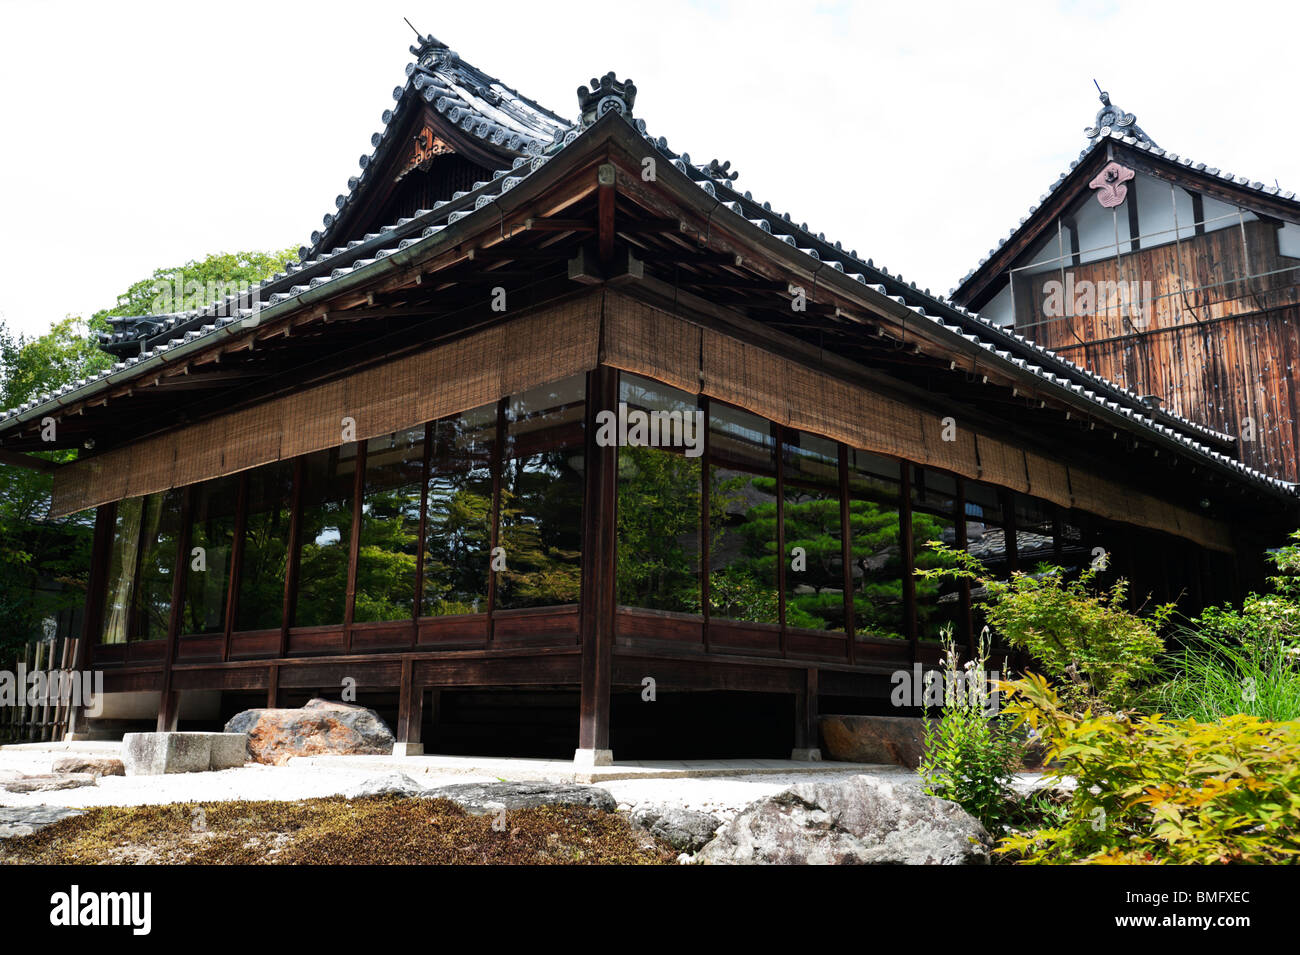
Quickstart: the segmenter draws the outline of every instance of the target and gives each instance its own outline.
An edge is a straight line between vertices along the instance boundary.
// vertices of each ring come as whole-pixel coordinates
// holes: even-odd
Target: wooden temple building
[[[1248,327],[1277,327],[1275,363],[1287,354],[1273,276],[1288,262],[1295,198],[1218,176],[1106,130],[1028,222],[948,300],[919,288],[740,188],[728,162],[698,162],[652,134],[635,114],[636,87],[609,74],[580,89],[577,120],[547,110],[424,37],[356,175],[298,260],[248,294],[188,313],[122,319],[102,345],[118,359],[112,368],[0,416],[3,462],[40,465],[28,452],[78,447],[79,459],[55,470],[53,514],[93,513],[96,537],[79,665],[105,673],[105,727],[146,719],[162,729],[213,727],[248,705],[292,705],[347,689],[391,719],[402,751],[567,755],[586,761],[677,755],[814,755],[817,712],[887,712],[891,673],[935,661],[944,627],[967,646],[979,631],[969,586],[915,576],[942,563],[931,542],[967,549],[999,576],[1047,562],[1076,568],[1108,552],[1108,572],[1131,578],[1136,599],[1177,599],[1188,609],[1239,595],[1260,580],[1263,552],[1299,522],[1288,374],[1263,406],[1247,382],[1225,394],[1243,356],[1209,348]],[[1160,325],[1137,337],[1102,320],[1053,326],[1035,311],[1047,261],[1101,273],[1159,263],[1191,283],[1157,304]],[[1135,171],[1138,204],[1102,208],[1088,184],[1111,161]],[[1094,256],[1085,219],[1111,210],[1132,228],[1111,258]],[[1145,216],[1162,183],[1166,207],[1194,210],[1161,246]],[[1241,408],[1255,412],[1264,436],[1256,451],[1235,438]],[[1230,239],[1251,275],[1227,274]]]

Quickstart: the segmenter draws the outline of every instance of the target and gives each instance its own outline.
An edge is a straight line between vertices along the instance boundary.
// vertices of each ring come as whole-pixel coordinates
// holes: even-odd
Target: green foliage
[[[1235,714],[1248,714],[1265,720],[1280,721],[1300,719],[1300,663],[1294,645],[1278,638],[1234,640],[1224,639],[1211,628],[1201,632],[1189,628],[1180,630],[1178,638],[1181,648],[1172,655],[1170,679],[1154,687],[1149,695],[1152,706],[1179,718],[1213,721]]]
[[[1041,734],[1056,778],[1073,777],[1078,784],[1059,823],[1005,838],[999,850],[1024,863],[1200,864],[1294,862],[1300,853],[1300,722],[1270,723],[1242,714],[1214,723],[1109,713],[1075,712],[1060,699],[1043,677],[1031,674],[1024,679],[999,685],[1008,700],[1003,711]]]
[[[931,541],[931,548],[952,558],[952,568],[924,572],[924,577],[947,574],[966,577],[985,587],[989,598],[980,604],[990,625],[1014,646],[1031,654],[1058,684],[1067,703],[1079,710],[1096,705],[1115,709],[1133,703],[1136,686],[1157,672],[1156,660],[1164,645],[1159,633],[1174,611],[1174,604],[1161,605],[1145,616],[1127,611],[1128,583],[1122,577],[1107,589],[1092,587],[1102,564],[1093,564],[1071,579],[1059,568],[1041,566],[1035,574],[1014,573],[1009,582],[986,578],[983,566],[967,553]]]
[[[42,621],[64,609],[83,605],[93,532],[93,513],[81,513],[58,519],[47,518],[52,492],[52,478],[48,473],[0,465],[0,601],[0,654],[42,634]],[[152,277],[133,284],[114,307],[96,313],[89,321],[72,315],[53,323],[46,334],[30,338],[14,335],[0,321],[0,407],[11,408],[77,379],[94,376],[115,360],[97,347],[96,333],[108,331],[107,315],[145,314],[154,311],[157,281],[174,288],[178,276],[195,283],[177,308],[188,308],[211,301],[208,289],[230,281],[257,282],[280,269],[289,252],[220,254],[173,269],[159,269]],[[55,461],[71,460],[76,452],[64,449],[40,454]]]
[[[1250,594],[1239,608],[1209,607],[1177,632],[1178,647],[1168,666],[1169,679],[1152,690],[1152,704],[1175,716],[1206,721],[1241,712],[1269,720],[1300,720],[1300,576],[1300,547],[1290,544],[1269,555],[1280,573],[1269,579],[1274,592],[1263,595]],[[1294,532],[1291,540],[1300,540],[1300,532]]]
[[[919,769],[928,794],[957,802],[994,834],[1001,832],[1009,816],[1011,801],[1010,783],[1019,761],[1019,747],[991,710],[991,694],[986,675],[989,650],[987,629],[982,633],[978,657],[962,665],[949,626],[941,635],[946,648],[941,671],[944,682],[944,707],[938,719],[926,719],[923,724],[923,754]]]
[[[151,276],[134,283],[118,298],[115,305],[96,314],[97,320],[109,315],[131,316],[183,311],[211,304],[236,291],[239,284],[253,285],[282,270],[286,261],[296,261],[298,256],[295,248],[276,251],[253,251],[212,254],[200,260],[192,260],[178,266],[156,269]]]

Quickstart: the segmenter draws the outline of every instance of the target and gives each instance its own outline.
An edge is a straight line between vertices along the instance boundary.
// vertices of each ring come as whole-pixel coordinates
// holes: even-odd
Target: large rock
[[[56,791],[82,787],[96,784],[96,777],[88,773],[49,773],[20,776],[0,782],[0,788],[10,793],[28,793]]]
[[[26,807],[0,807],[0,839],[29,835],[63,818],[82,814],[82,810],[45,806],[30,806]]]
[[[393,751],[394,738],[390,729],[373,710],[354,704],[313,699],[300,709],[253,709],[240,712],[225,725],[226,733],[246,733],[248,753],[257,762],[281,766],[291,757],[322,755],[388,755]]]
[[[483,815],[497,812],[501,809],[514,810],[547,805],[587,806],[609,812],[617,811],[617,803],[608,791],[598,787],[568,784],[504,782],[454,784],[426,790],[421,793],[422,798],[451,800],[473,815]]]
[[[683,852],[695,853],[711,840],[722,823],[720,819],[710,814],[670,805],[639,806],[630,813],[629,820],[632,825],[645,831]]]
[[[821,717],[819,722],[823,751],[830,760],[863,763],[900,765],[910,769],[918,768],[923,751],[923,720],[917,717],[846,715],[829,715]]]
[[[119,758],[81,754],[57,756],[52,762],[51,771],[57,773],[88,773],[96,777],[109,776],[125,776],[124,762]]]
[[[698,861],[713,864],[987,864],[992,840],[981,824],[954,803],[923,794],[915,781],[891,780],[861,775],[834,782],[797,784],[773,796],[757,801],[726,825],[697,856]]]
[[[236,733],[173,732],[128,733],[122,739],[122,761],[127,776],[214,771],[242,767],[247,760],[247,743],[245,735]]]

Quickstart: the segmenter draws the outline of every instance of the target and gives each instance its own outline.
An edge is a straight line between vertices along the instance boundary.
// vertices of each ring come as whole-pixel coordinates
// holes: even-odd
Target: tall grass
[[[1228,640],[1195,630],[1183,629],[1177,636],[1182,649],[1174,653],[1169,669],[1170,679],[1153,687],[1151,701],[1155,708],[1175,717],[1210,722],[1240,713],[1271,721],[1300,720],[1300,656],[1292,642],[1275,637],[1262,639]]]

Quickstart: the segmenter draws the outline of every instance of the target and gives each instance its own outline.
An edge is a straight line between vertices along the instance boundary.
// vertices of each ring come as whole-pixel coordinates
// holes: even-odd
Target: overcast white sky
[[[1298,7],[1294,2],[960,4],[649,2],[393,2],[49,3],[0,1],[0,317],[14,329],[38,335],[64,314],[90,314],[153,270],[212,253],[302,245],[354,173],[403,74],[413,36],[403,15],[480,67],[564,116],[577,114],[575,87],[611,69],[637,83],[636,115],[694,160],[729,159],[740,172],[739,187],[921,285],[945,292],[1025,213],[1082,147],[1098,106],[1094,76],[1162,147],[1238,173],[1300,191],[1300,134],[1295,123]]]

